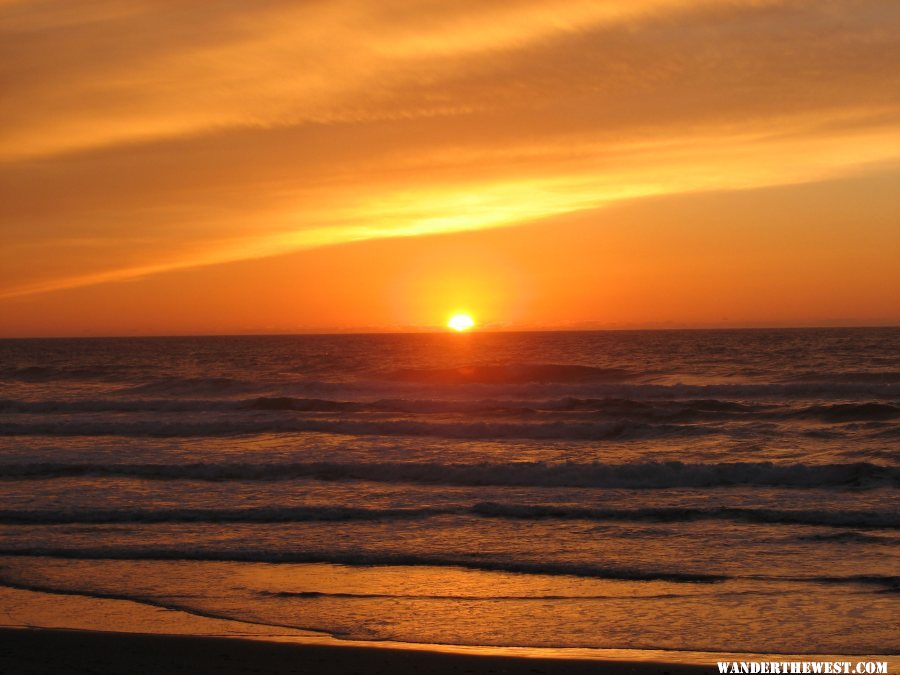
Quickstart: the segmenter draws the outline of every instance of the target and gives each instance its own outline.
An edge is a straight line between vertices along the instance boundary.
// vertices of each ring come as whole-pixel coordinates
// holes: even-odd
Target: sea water
[[[130,599],[151,606],[275,627],[296,627],[340,638],[449,644],[814,654],[896,653],[900,647],[900,512],[898,508],[900,424],[900,329],[845,329],[346,335],[0,340],[0,585],[71,595]]]

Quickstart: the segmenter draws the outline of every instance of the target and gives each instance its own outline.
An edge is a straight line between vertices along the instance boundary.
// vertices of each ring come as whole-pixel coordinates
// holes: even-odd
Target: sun
[[[459,313],[454,315],[448,320],[447,325],[450,328],[458,332],[463,332],[475,327],[475,322],[469,314],[463,313]]]

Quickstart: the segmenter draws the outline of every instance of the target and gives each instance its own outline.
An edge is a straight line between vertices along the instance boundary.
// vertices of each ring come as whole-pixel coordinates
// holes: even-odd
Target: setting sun
[[[448,321],[446,326],[458,332],[463,332],[475,327],[475,322],[470,315],[463,313],[453,315]]]

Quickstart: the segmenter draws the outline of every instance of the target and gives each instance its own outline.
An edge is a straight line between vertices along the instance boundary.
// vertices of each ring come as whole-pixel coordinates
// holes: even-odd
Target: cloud
[[[456,113],[487,108],[519,103],[531,106],[549,94],[562,95],[561,104],[596,103],[597,94],[623,95],[632,105],[673,93],[665,99],[678,111],[683,100],[726,105],[714,88],[718,84],[759,96],[752,107],[780,104],[825,90],[827,100],[840,91],[822,75],[847,79],[844,85],[878,77],[868,65],[898,54],[891,32],[899,18],[889,3],[648,0],[553,3],[530,0],[506,3],[312,2],[209,3],[199,2],[80,2],[77,9],[61,1],[14,4],[3,8],[3,77],[8,95],[1,109],[6,157],[31,156],[241,126],[334,122]],[[874,92],[856,87],[844,95]],[[891,89],[882,81],[881,96]]]
[[[546,2],[348,2],[278,2],[0,2],[0,73],[6,94],[0,106],[3,245],[0,297],[12,297],[357,240],[508,226],[651,195],[808,182],[900,160],[900,6],[879,1],[732,1]]]
[[[555,8],[544,2],[521,1],[502,4],[381,2],[368,4],[344,0],[305,3],[277,2],[246,3],[164,2],[96,2],[83,4],[78,11],[63,2],[22,3],[0,8],[4,21],[4,80],[13,93],[3,111],[6,157],[33,156],[241,125],[269,125],[442,113],[444,105],[392,100],[391,91],[419,78],[440,79],[456,70],[457,60],[520,48],[586,27],[685,4],[678,0],[642,0],[631,3],[574,1]]]

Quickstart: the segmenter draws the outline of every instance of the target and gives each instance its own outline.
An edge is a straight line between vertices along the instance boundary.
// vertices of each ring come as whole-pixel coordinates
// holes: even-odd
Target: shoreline
[[[0,673],[131,673],[162,674],[215,672],[224,675],[248,673],[305,673],[421,675],[424,668],[432,675],[504,673],[538,675],[542,673],[629,673],[633,675],[704,675],[717,673],[716,661],[877,660],[888,661],[890,673],[897,672],[900,660],[897,656],[798,655],[589,648],[508,647],[346,640],[322,633],[196,615],[180,610],[152,606],[137,601],[50,593],[0,585],[0,607],[4,608],[6,623],[0,625]]]
[[[75,673],[88,672],[98,675],[117,673],[173,675],[180,673],[219,673],[223,675],[258,673],[297,673],[345,675],[358,674],[410,675],[501,674],[513,675],[627,673],[634,675],[706,675],[716,672],[715,666],[709,665],[640,661],[588,659],[437,651],[426,649],[407,649],[390,646],[328,645],[245,637],[231,637],[111,632],[88,630],[0,627],[0,672],[36,675],[46,673]]]
[[[71,592],[29,589],[0,581],[0,607],[5,607],[6,623],[0,623],[0,631],[47,631],[52,633],[101,634],[111,637],[124,635],[249,640],[302,647],[353,648],[383,651],[422,652],[475,657],[488,656],[509,657],[519,659],[546,659],[568,661],[659,663],[693,666],[711,664],[720,659],[754,655],[660,650],[562,647],[483,646],[342,639],[326,633],[307,629],[283,627],[191,613],[185,610],[152,605],[132,599],[101,597]]]
[[[542,656],[535,653],[514,655],[472,648],[469,652],[431,649],[429,644],[406,648],[383,644],[329,644],[247,636],[176,635],[26,627],[0,627],[0,672],[29,675],[90,673],[94,675],[167,675],[215,673],[221,675],[279,674],[338,675],[461,675],[618,675],[714,675],[719,671],[714,663],[688,663],[618,658],[566,658],[562,656]],[[888,673],[896,672],[896,657],[888,657]],[[806,656],[807,660],[832,660],[827,657]],[[868,659],[857,655],[857,661]]]

